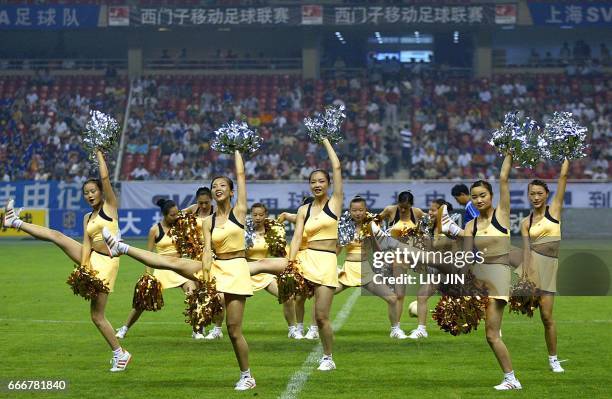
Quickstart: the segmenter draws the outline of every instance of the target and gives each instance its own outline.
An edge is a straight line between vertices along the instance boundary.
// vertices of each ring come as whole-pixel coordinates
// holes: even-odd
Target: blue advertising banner
[[[596,3],[537,3],[529,2],[528,4],[534,25],[560,25],[600,26],[605,25],[612,26],[612,3],[608,2]]]
[[[16,206],[26,208],[38,208],[77,209],[84,209],[90,207],[83,198],[81,188],[81,184],[75,183],[67,183],[59,181],[22,181],[18,182],[0,183],[0,206],[4,206],[11,198],[15,200]]]
[[[100,7],[93,5],[2,5],[0,8],[0,29],[11,30],[21,29],[42,30],[71,29],[88,28],[98,27]]]
[[[159,209],[119,209],[119,225],[123,237],[142,237],[147,235],[151,226],[161,220],[161,214]],[[83,237],[83,223],[85,214],[91,209],[64,210],[53,209],[49,211],[49,228],[59,231],[66,235],[74,237]]]

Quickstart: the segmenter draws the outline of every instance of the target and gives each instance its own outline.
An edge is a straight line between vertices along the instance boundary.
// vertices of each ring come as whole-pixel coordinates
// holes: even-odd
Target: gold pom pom
[[[142,276],[135,285],[132,305],[134,309],[149,311],[159,311],[164,305],[163,295],[162,292],[163,288],[161,282],[152,275],[147,273]]]
[[[71,286],[74,294],[80,296],[89,301],[96,298],[99,293],[109,293],[110,289],[102,280],[97,277],[98,271],[84,266],[75,266],[75,268],[68,278],[67,284]]]
[[[296,298],[298,296],[310,298],[314,295],[314,285],[303,277],[297,266],[299,261],[289,261],[288,265],[279,275],[277,279],[278,283],[278,300],[281,304],[292,298]]]
[[[200,280],[198,286],[195,290],[187,293],[185,299],[186,309],[183,313],[186,317],[185,323],[192,325],[193,331],[202,331],[203,328],[211,324],[215,316],[221,313],[223,309],[219,295],[216,289],[216,282],[214,278],[210,281]]]
[[[530,318],[534,316],[534,312],[540,305],[540,297],[536,295],[537,293],[537,289],[534,283],[529,280],[526,276],[522,276],[511,289],[511,295],[509,301],[509,311],[510,313],[514,312],[526,315]]]
[[[438,302],[432,315],[433,318],[444,332],[448,332],[454,336],[470,333],[473,330],[477,330],[480,320],[484,319],[486,307],[488,303],[487,290],[483,287],[478,285],[472,272],[468,272],[465,277],[465,283],[460,285],[440,285],[440,291],[444,294]]]
[[[189,212],[180,212],[175,223],[170,229],[168,233],[174,243],[178,253],[182,257],[187,257],[196,260],[201,260],[202,257],[203,247],[202,237],[197,224],[197,219],[195,215]]]
[[[264,222],[264,239],[268,247],[269,254],[273,257],[286,257],[286,246],[287,246],[285,230],[284,225],[275,220],[271,219],[265,219]]]

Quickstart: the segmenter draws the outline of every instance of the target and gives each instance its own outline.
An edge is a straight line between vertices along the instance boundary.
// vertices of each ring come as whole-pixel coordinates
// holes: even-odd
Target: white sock
[[[553,356],[549,356],[549,362],[552,362],[550,363],[557,361],[558,359],[557,360],[557,355],[551,355]]]
[[[18,230],[20,230],[22,225],[23,225],[23,221],[19,219],[15,219],[12,223],[12,227]]]
[[[323,356],[323,360],[333,360],[332,358],[332,354],[326,355],[324,354]]]
[[[127,332],[129,329],[129,327],[125,325],[121,327],[121,329],[125,329]]]
[[[451,223],[449,227],[449,234],[453,237],[457,237],[462,231],[462,230],[457,224]]]
[[[291,332],[295,331],[296,330],[296,326],[294,325],[290,326],[288,326],[288,331]]]
[[[417,330],[422,331],[426,331],[426,327],[425,325],[421,325],[419,324],[417,328]]]
[[[241,371],[241,379],[246,378],[251,378],[251,374],[250,369],[245,370],[247,371]]]
[[[309,330],[316,331],[318,331],[318,326],[316,325],[311,325],[309,328]]]
[[[222,332],[222,327],[216,326],[214,328],[215,333],[216,332]]]
[[[303,323],[297,323],[296,328],[299,332],[302,332],[303,330]]]
[[[113,357],[118,357],[122,355],[123,353],[123,349],[120,347],[114,350],[113,351]]]
[[[127,253],[129,249],[129,245],[123,242],[119,242],[117,248],[119,253],[122,254],[127,254]]]
[[[515,380],[516,378],[514,374],[514,371],[511,371],[507,373],[504,373],[504,378],[508,380]]]

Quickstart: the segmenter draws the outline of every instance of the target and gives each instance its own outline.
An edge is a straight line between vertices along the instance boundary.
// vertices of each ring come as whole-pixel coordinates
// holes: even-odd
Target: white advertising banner
[[[388,205],[395,203],[397,196],[401,191],[410,190],[415,198],[415,206],[422,208],[428,207],[431,201],[437,198],[442,198],[456,205],[451,195],[451,189],[458,182],[384,182],[368,181],[344,183],[345,207],[356,194],[364,197],[370,209],[381,209]],[[155,207],[155,202],[160,198],[173,199],[181,209],[195,203],[195,192],[202,185],[197,183],[131,181],[122,183],[121,208],[140,209],[149,209]],[[272,211],[278,209],[297,209],[303,197],[311,195],[308,183],[259,183],[253,182],[247,184],[249,205],[256,202],[262,202]],[[570,182],[567,187],[564,207],[569,208],[611,208],[612,182],[592,183],[578,183]],[[529,208],[527,193],[527,181],[513,181],[511,185],[511,208],[516,209]],[[494,203],[498,193],[498,184],[492,181],[494,189]],[[556,183],[549,184],[552,198],[556,189]]]

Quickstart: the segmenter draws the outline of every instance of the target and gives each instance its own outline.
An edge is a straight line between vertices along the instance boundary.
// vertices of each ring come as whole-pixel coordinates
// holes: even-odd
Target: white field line
[[[280,399],[292,399],[297,398],[304,386],[318,361],[323,353],[322,345],[319,343],[310,353],[299,370],[295,372],[289,381],[284,392],[280,395]],[[332,328],[334,332],[338,331],[343,325],[349,316],[354,305],[360,295],[360,290],[356,289],[349,297],[332,323]]]

